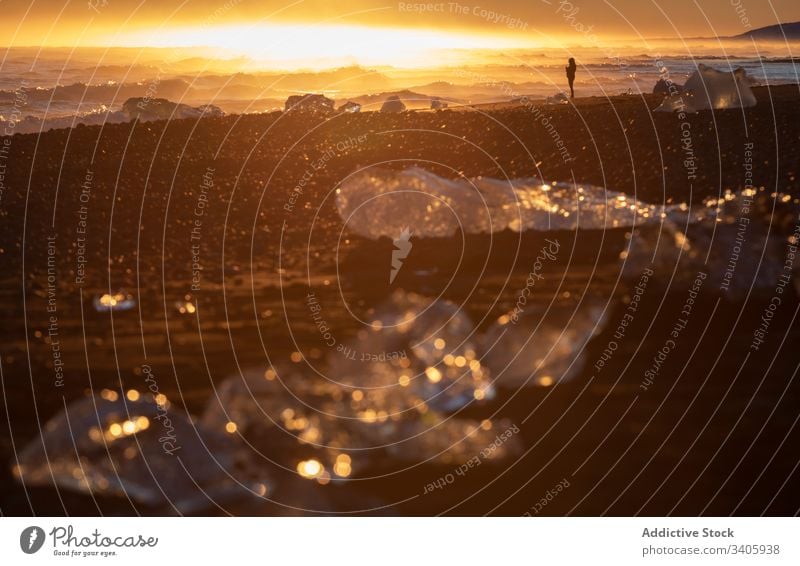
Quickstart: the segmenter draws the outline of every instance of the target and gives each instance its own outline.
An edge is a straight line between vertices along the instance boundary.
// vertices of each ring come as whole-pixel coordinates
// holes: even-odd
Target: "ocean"
[[[567,50],[515,50],[507,52],[480,50],[453,50],[432,58],[426,67],[367,67],[351,64],[336,68],[280,70],[244,58],[228,59],[170,57],[158,49],[79,49],[74,52],[53,48],[9,48],[0,62],[0,121],[7,133],[26,133],[85,124],[131,121],[131,114],[121,112],[126,100],[139,97],[148,100],[160,98],[193,106],[212,104],[225,113],[256,113],[280,110],[290,95],[312,92],[322,93],[341,104],[351,99],[367,110],[377,110],[389,94],[398,94],[409,109],[428,109],[435,97],[452,106],[497,103],[524,96],[543,99],[567,90],[564,71],[567,57],[574,56],[578,62],[576,93],[578,97],[649,93],[661,76],[682,84],[700,63],[721,70],[744,69],[752,85],[798,84],[800,74],[790,46],[767,49],[737,45],[735,49],[700,44],[693,53],[684,48],[664,52],[628,46],[618,49],[583,47]]]

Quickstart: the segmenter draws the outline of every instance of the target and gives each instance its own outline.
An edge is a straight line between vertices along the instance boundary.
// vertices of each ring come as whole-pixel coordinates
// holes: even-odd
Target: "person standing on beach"
[[[569,58],[568,65],[565,69],[571,93],[571,98],[574,98],[574,83],[576,71],[576,63],[574,58]]]

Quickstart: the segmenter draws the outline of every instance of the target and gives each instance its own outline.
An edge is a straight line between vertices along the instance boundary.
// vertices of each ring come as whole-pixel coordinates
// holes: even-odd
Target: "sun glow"
[[[344,25],[293,25],[224,25],[200,28],[182,27],[170,29],[158,34],[144,32],[129,34],[121,41],[113,42],[118,46],[141,46],[176,48],[201,47],[210,55],[248,58],[250,66],[321,68],[342,65],[391,65],[405,67],[431,66],[433,56],[440,63],[447,63],[448,53],[462,49],[503,48],[512,46],[511,40],[494,36],[416,29],[385,28]]]

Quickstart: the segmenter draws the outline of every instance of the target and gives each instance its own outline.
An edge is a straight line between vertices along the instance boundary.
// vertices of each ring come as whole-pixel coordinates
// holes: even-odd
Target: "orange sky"
[[[398,28],[453,33],[453,41],[459,46],[459,38],[472,37],[471,43],[537,45],[546,45],[548,40],[570,37],[579,42],[585,30],[600,37],[657,37],[735,35],[748,30],[740,18],[747,17],[752,28],[800,19],[800,0],[672,0],[668,2],[649,0],[482,0],[474,2],[395,2],[372,0],[183,0],[0,0],[0,12],[4,26],[4,39],[7,45],[138,45],[146,41],[170,40],[174,44],[179,36],[183,45],[203,41],[207,31],[234,24],[267,25],[299,24],[294,36],[299,44],[305,41],[303,26],[326,25],[366,26],[373,28]],[[169,38],[169,32],[176,28],[183,30]],[[739,14],[733,5],[741,2]],[[305,33],[313,38],[313,30]]]

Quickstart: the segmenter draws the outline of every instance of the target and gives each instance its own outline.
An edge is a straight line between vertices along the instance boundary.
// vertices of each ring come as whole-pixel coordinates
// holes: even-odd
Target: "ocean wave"
[[[90,110],[56,117],[43,117],[36,115],[19,116],[12,110],[7,117],[0,113],[0,130],[8,135],[12,133],[36,133],[54,129],[75,127],[80,124],[89,125],[117,124],[137,120],[142,121],[165,120],[222,116],[226,114],[219,108],[210,104],[196,107],[159,98],[136,97],[128,99],[119,110],[114,111],[103,104]]]

